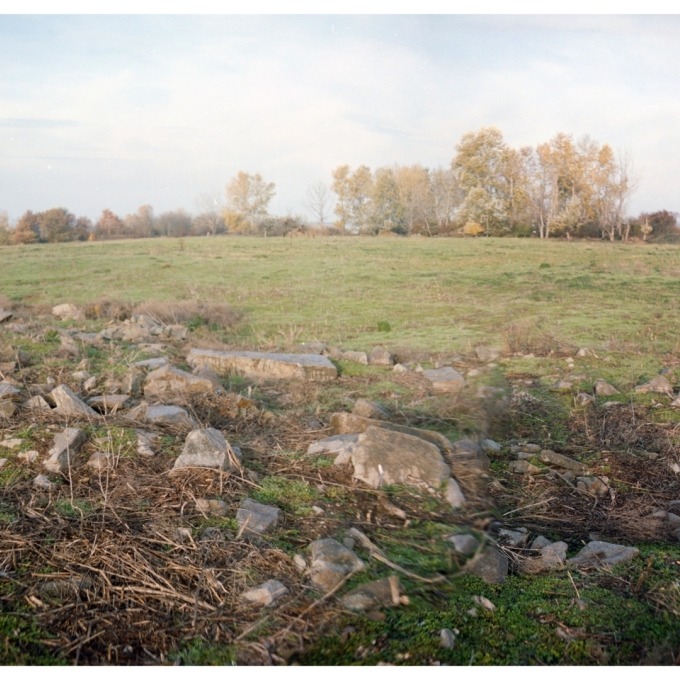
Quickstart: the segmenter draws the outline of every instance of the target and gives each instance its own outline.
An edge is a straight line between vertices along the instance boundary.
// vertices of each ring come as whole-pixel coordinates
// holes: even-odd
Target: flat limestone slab
[[[226,374],[233,373],[247,377],[263,379],[289,379],[294,378],[321,381],[327,381],[334,380],[337,376],[337,369],[327,357],[313,354],[298,354],[266,353],[246,351],[223,351],[196,349],[192,349],[187,358],[188,363],[193,367],[204,365],[210,366],[219,374]]]

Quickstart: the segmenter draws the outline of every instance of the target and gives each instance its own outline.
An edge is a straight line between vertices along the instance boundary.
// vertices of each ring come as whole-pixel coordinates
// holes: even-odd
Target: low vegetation
[[[270,382],[223,375],[224,397],[191,400],[187,407],[201,424],[214,426],[242,451],[243,469],[229,473],[204,470],[168,475],[183,446],[185,431],[168,425],[158,429],[154,457],[137,455],[136,424],[114,413],[79,424],[87,430],[85,453],[108,452],[116,466],[105,472],[78,465],[47,492],[32,485],[56,433],[74,422],[51,412],[28,417],[23,408],[0,422],[1,457],[7,461],[0,469],[0,665],[290,664],[317,665],[677,665],[680,661],[680,542],[653,513],[680,498],[680,410],[671,404],[680,384],[680,346],[675,326],[680,250],[672,246],[482,239],[258,239],[244,238],[163,239],[0,248],[0,307],[14,316],[0,325],[0,376],[26,390],[28,386],[67,383],[78,391],[77,371],[87,371],[101,386],[125,380],[133,362],[157,354],[153,348],[119,340],[69,351],[64,336],[113,328],[139,314],[186,328],[186,336],[162,340],[171,363],[184,369],[188,347],[298,351],[315,343],[359,352],[385,346],[408,371],[338,359],[339,377],[331,383]],[[433,430],[451,438],[494,439],[501,447],[490,454],[489,477],[460,477],[468,503],[457,511],[437,496],[406,486],[367,487],[327,455],[307,455],[309,444],[328,435],[331,413],[350,409],[358,398],[376,401],[394,423]],[[494,543],[499,525],[566,542],[570,558],[595,536],[641,550],[636,560],[607,569],[569,567],[541,574],[523,571],[526,549],[503,546],[511,571],[505,583],[489,583],[469,573],[446,537],[466,531]],[[350,528],[358,529],[380,549],[383,560],[360,544],[354,549],[368,567],[328,596],[315,591],[294,562],[314,539],[343,539]],[[539,471],[531,477],[510,473],[514,447],[529,443],[567,455],[609,481],[606,496],[582,494],[537,455],[530,459]],[[348,612],[340,599],[356,586],[397,574],[404,597],[397,606],[361,613]],[[282,521],[272,533],[258,540],[243,535],[234,517],[244,497],[282,509]],[[466,374],[466,388],[457,398],[431,393],[416,369],[448,364]],[[261,609],[241,600],[243,592],[273,577],[282,580],[292,593],[274,607]],[[675,394],[636,393],[634,389],[662,372]],[[72,302],[85,311],[82,320],[58,320],[50,314],[51,305]],[[227,514],[215,517],[197,509],[196,498],[223,499]],[[596,380],[607,380],[619,393],[606,397],[593,394]],[[31,464],[23,457],[34,450],[40,457]]]

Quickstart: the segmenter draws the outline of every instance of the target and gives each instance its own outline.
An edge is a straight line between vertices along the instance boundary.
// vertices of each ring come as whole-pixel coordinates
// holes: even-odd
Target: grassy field
[[[21,409],[0,423],[0,440],[17,438],[19,447],[0,451],[7,459],[0,472],[0,664],[149,664],[224,665],[249,663],[455,665],[670,665],[680,663],[680,545],[650,514],[680,498],[677,472],[680,416],[669,395],[636,393],[634,387],[664,372],[677,394],[680,383],[680,340],[677,324],[680,283],[680,247],[504,239],[336,238],[305,239],[225,237],[10,247],[0,248],[0,308],[12,306],[17,322],[0,325],[0,360],[17,388],[41,390],[50,378],[81,388],[74,376],[85,368],[101,386],[122,381],[146,350],[125,340],[65,351],[61,339],[75,330],[100,330],[116,317],[92,314],[84,322],[58,321],[49,307],[68,301],[87,309],[157,305],[199,311],[204,301],[234,309],[233,323],[186,318],[187,341],[168,341],[165,349],[173,364],[183,368],[189,346],[292,350],[310,340],[364,352],[382,344],[403,361],[430,367],[439,359],[464,371],[467,384],[460,397],[430,394],[419,374],[339,359],[339,379],[329,383],[272,383],[223,376],[226,395],[190,403],[200,422],[218,428],[243,451],[248,476],[201,474],[176,479],[167,474],[183,445],[185,432],[161,428],[157,454],[148,460],[137,455],[135,426],[119,415],[79,424],[88,432],[87,452],[112,451],[117,462],[106,482],[81,466],[46,495],[32,487],[41,462],[28,466],[18,455],[34,449],[45,455],[55,432],[67,424],[57,412],[34,416]],[[307,445],[326,434],[332,412],[350,409],[358,398],[377,400],[394,423],[435,430],[451,439],[490,436],[502,444],[483,482],[461,480],[469,502],[459,512],[434,496],[406,487],[367,489],[328,459],[307,456]],[[504,584],[490,584],[462,572],[445,536],[470,530],[482,536],[492,520],[567,542],[572,556],[595,534],[641,549],[640,558],[610,570],[564,570],[534,575],[514,568]],[[292,559],[320,536],[342,537],[349,526],[361,527],[405,573],[402,582],[410,603],[372,617],[347,613],[335,597],[319,597]],[[581,493],[536,456],[539,473],[530,479],[509,472],[513,445],[534,442],[581,460],[593,474],[607,478],[612,494],[598,499]],[[236,538],[236,511],[245,496],[281,507],[286,521],[260,545]],[[263,614],[240,601],[241,592],[275,575],[291,586],[294,596]],[[193,509],[198,497],[222,498],[230,508],[226,517],[207,517]],[[345,588],[392,574],[391,568],[364,555],[370,567]],[[598,377],[613,383],[621,393],[582,403],[577,393],[591,394]],[[47,588],[68,578],[91,582],[80,595],[56,595]],[[233,537],[209,549],[199,540],[207,526]],[[440,645],[441,629],[459,631],[453,649]],[[481,360],[474,350],[482,345],[499,350],[496,361]],[[473,594],[491,599],[496,610],[475,609]],[[404,510],[404,524],[385,511],[385,500]],[[173,532],[179,528],[193,538],[185,544]],[[522,550],[508,553],[521,565]]]
[[[468,350],[478,342],[501,346],[510,324],[522,324],[580,346],[617,346],[659,355],[678,351],[680,341],[674,326],[680,295],[680,248],[586,242],[480,239],[319,238],[315,239],[194,238],[0,248],[0,292],[15,302],[50,305],[66,301],[80,304],[106,298],[136,303],[146,300],[207,299],[228,303],[247,313],[246,325],[241,331],[243,344],[284,345],[316,339],[360,350],[378,343],[394,348],[406,346],[435,352]],[[379,322],[388,322],[390,332],[378,332]]]

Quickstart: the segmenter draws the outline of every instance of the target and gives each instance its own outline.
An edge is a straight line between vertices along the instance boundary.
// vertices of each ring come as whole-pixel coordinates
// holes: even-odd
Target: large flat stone
[[[327,357],[313,354],[297,354],[267,353],[244,351],[221,351],[197,349],[193,348],[186,359],[192,367],[203,365],[211,366],[218,374],[236,374],[251,378],[266,379],[289,379],[293,378],[326,381],[334,380],[337,376],[337,369]]]

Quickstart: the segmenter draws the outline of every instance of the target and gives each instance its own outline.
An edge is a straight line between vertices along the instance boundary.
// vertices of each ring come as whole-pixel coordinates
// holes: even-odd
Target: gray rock
[[[226,470],[236,466],[230,454],[230,446],[221,433],[213,428],[192,430],[187,436],[182,452],[175,462],[172,469],[178,469],[190,467],[199,467]]]
[[[440,629],[440,646],[445,649],[453,649],[455,645],[456,639],[459,632],[457,629],[452,630],[450,629]]]
[[[570,470],[576,473],[584,473],[588,468],[580,462],[551,450],[545,449],[541,451],[540,458],[542,462],[555,466]]]
[[[392,354],[383,347],[379,346],[375,346],[371,351],[368,357],[368,361],[370,365],[391,366],[394,364],[394,359]]]
[[[316,540],[309,545],[310,555],[310,567],[312,583],[322,591],[328,592],[337,586],[349,575],[358,571],[365,569],[365,563],[350,550],[334,539],[328,538]]]
[[[673,392],[673,388],[670,382],[663,375],[659,375],[650,381],[641,385],[635,386],[635,393],[658,393],[672,396]]]
[[[351,611],[360,612],[375,610],[386,607],[395,606],[399,604],[400,592],[400,587],[399,580],[395,575],[382,579],[363,584],[345,595],[341,600],[344,607]]]
[[[358,442],[351,455],[351,460],[354,467],[353,476],[374,488],[378,488],[384,484],[408,484],[426,487],[437,490],[449,479],[450,470],[437,447],[417,437],[377,427],[370,427],[359,436]]]
[[[399,432],[420,438],[436,446],[443,452],[452,451],[452,443],[443,435],[433,431],[399,425],[385,421],[367,418],[353,414],[342,412],[333,413],[330,419],[330,426],[335,434],[360,434],[370,427],[378,427],[392,431]]]
[[[159,437],[158,433],[144,430],[136,430],[137,438],[137,453],[142,456],[151,457],[155,455],[154,446]]]
[[[63,415],[72,416],[80,416],[96,418],[98,414],[83,401],[73,393],[73,391],[66,385],[62,384],[50,392],[50,396],[56,405],[56,412]]]
[[[451,444],[451,450],[452,470],[455,475],[457,466],[460,465],[467,468],[472,467],[482,471],[488,470],[490,466],[490,460],[478,443],[466,437],[458,440]]]
[[[33,486],[39,489],[48,491],[52,490],[56,488],[56,484],[50,481],[49,478],[44,475],[37,475],[33,481]]]
[[[340,353],[339,358],[344,360],[351,361],[364,365],[369,365],[369,358],[366,352],[358,351],[344,351]]]
[[[243,593],[242,598],[247,601],[260,606],[267,607],[273,606],[280,598],[288,594],[289,590],[284,584],[277,580],[272,579],[267,581],[256,588]]]
[[[612,396],[621,393],[616,388],[604,380],[599,378],[594,385],[594,391],[597,396]]]
[[[358,399],[355,403],[352,409],[352,413],[363,417],[381,420],[385,420],[389,417],[388,414],[383,407],[376,403],[365,399]]]
[[[531,475],[536,474],[540,472],[540,468],[532,464],[527,460],[517,460],[509,463],[508,468],[512,473],[525,475]]]
[[[447,483],[445,494],[446,501],[455,509],[463,507],[466,501],[465,497],[456,479],[450,478]]]
[[[2,381],[0,384],[0,400],[13,399],[17,397],[21,394],[20,390],[15,387],[10,383],[6,381]]]
[[[539,550],[548,545],[552,543],[546,536],[538,535],[533,541],[530,546],[531,550]]]
[[[214,381],[209,378],[203,377],[166,365],[151,372],[147,377],[144,383],[143,390],[145,397],[155,397],[169,403],[186,401],[187,397],[194,395],[213,395],[223,393],[224,389],[220,383]]]
[[[456,552],[465,556],[470,556],[475,554],[480,544],[477,538],[470,534],[457,534],[449,537],[445,540],[453,545]]]
[[[452,367],[444,367],[437,369],[432,369],[424,370],[422,374],[430,383],[431,390],[435,393],[458,394],[465,385],[465,380],[461,374]]]
[[[565,542],[559,542],[547,543],[541,547],[539,556],[527,559],[522,564],[522,570],[526,573],[538,573],[561,568],[565,565],[568,546]],[[532,549],[536,542],[535,540]]]
[[[109,394],[107,395],[95,396],[88,399],[88,404],[95,410],[101,413],[112,415],[123,409],[130,399],[129,395],[113,394]]]
[[[258,503],[250,499],[245,499],[241,504],[237,512],[236,519],[241,531],[245,535],[258,536],[266,533],[276,528],[280,520],[281,512],[279,508]]]
[[[528,530],[522,527],[515,530],[503,528],[499,530],[499,540],[503,545],[507,545],[513,547],[524,547],[528,540]]]
[[[484,439],[480,444],[482,451],[488,455],[495,455],[501,453],[502,449],[501,445],[493,440],[489,439]]]
[[[622,545],[609,543],[601,541],[591,541],[574,557],[566,561],[568,566],[577,567],[606,567],[630,561],[639,555],[639,549]]]
[[[79,452],[86,441],[87,437],[84,431],[77,428],[67,428],[56,435],[53,441],[53,445],[48,453],[48,458],[43,464],[49,471],[57,473],[65,473],[74,462],[76,456]]]
[[[17,448],[19,446],[23,443],[23,440],[19,438],[12,438],[10,439],[5,439],[0,442],[0,446],[4,448],[11,449]]]
[[[152,371],[169,365],[169,359],[164,356],[162,357],[156,357],[138,361],[134,362],[131,364],[133,367],[152,370]]]
[[[32,464],[36,462],[39,458],[39,452],[34,450],[22,452],[17,454],[17,459],[21,460],[28,464]]]
[[[586,404],[590,404],[595,403],[595,399],[592,395],[582,392],[578,392],[575,398],[575,400],[578,405],[585,406]]]
[[[252,352],[235,352],[208,350],[192,349],[187,358],[188,363],[193,367],[200,365],[209,365],[220,375],[233,373],[247,377],[259,379],[305,379],[323,381],[334,380],[337,376],[337,369],[327,357],[314,354],[287,354]]]
[[[151,423],[157,424],[172,425],[185,428],[188,427],[197,428],[199,424],[186,410],[178,406],[168,405],[157,405],[153,406],[146,406],[144,410],[144,419]]]
[[[2,309],[0,309],[0,323],[4,323],[11,319],[13,317],[13,313],[10,311]]]
[[[488,546],[477,558],[470,561],[465,565],[465,571],[481,578],[488,583],[503,583],[507,577],[509,566],[508,558],[500,551],[492,546]]]
[[[45,400],[45,399],[38,394],[34,397],[32,397],[27,401],[24,402],[24,407],[27,411],[31,411],[48,413],[53,409]]]
[[[328,437],[310,444],[307,450],[308,455],[330,454],[344,456],[343,461],[338,462],[336,458],[336,464],[349,464],[350,461],[348,457],[354,449],[359,437],[357,434],[341,434]]]
[[[6,465],[9,461],[9,459],[5,458],[0,458],[0,469]]]

